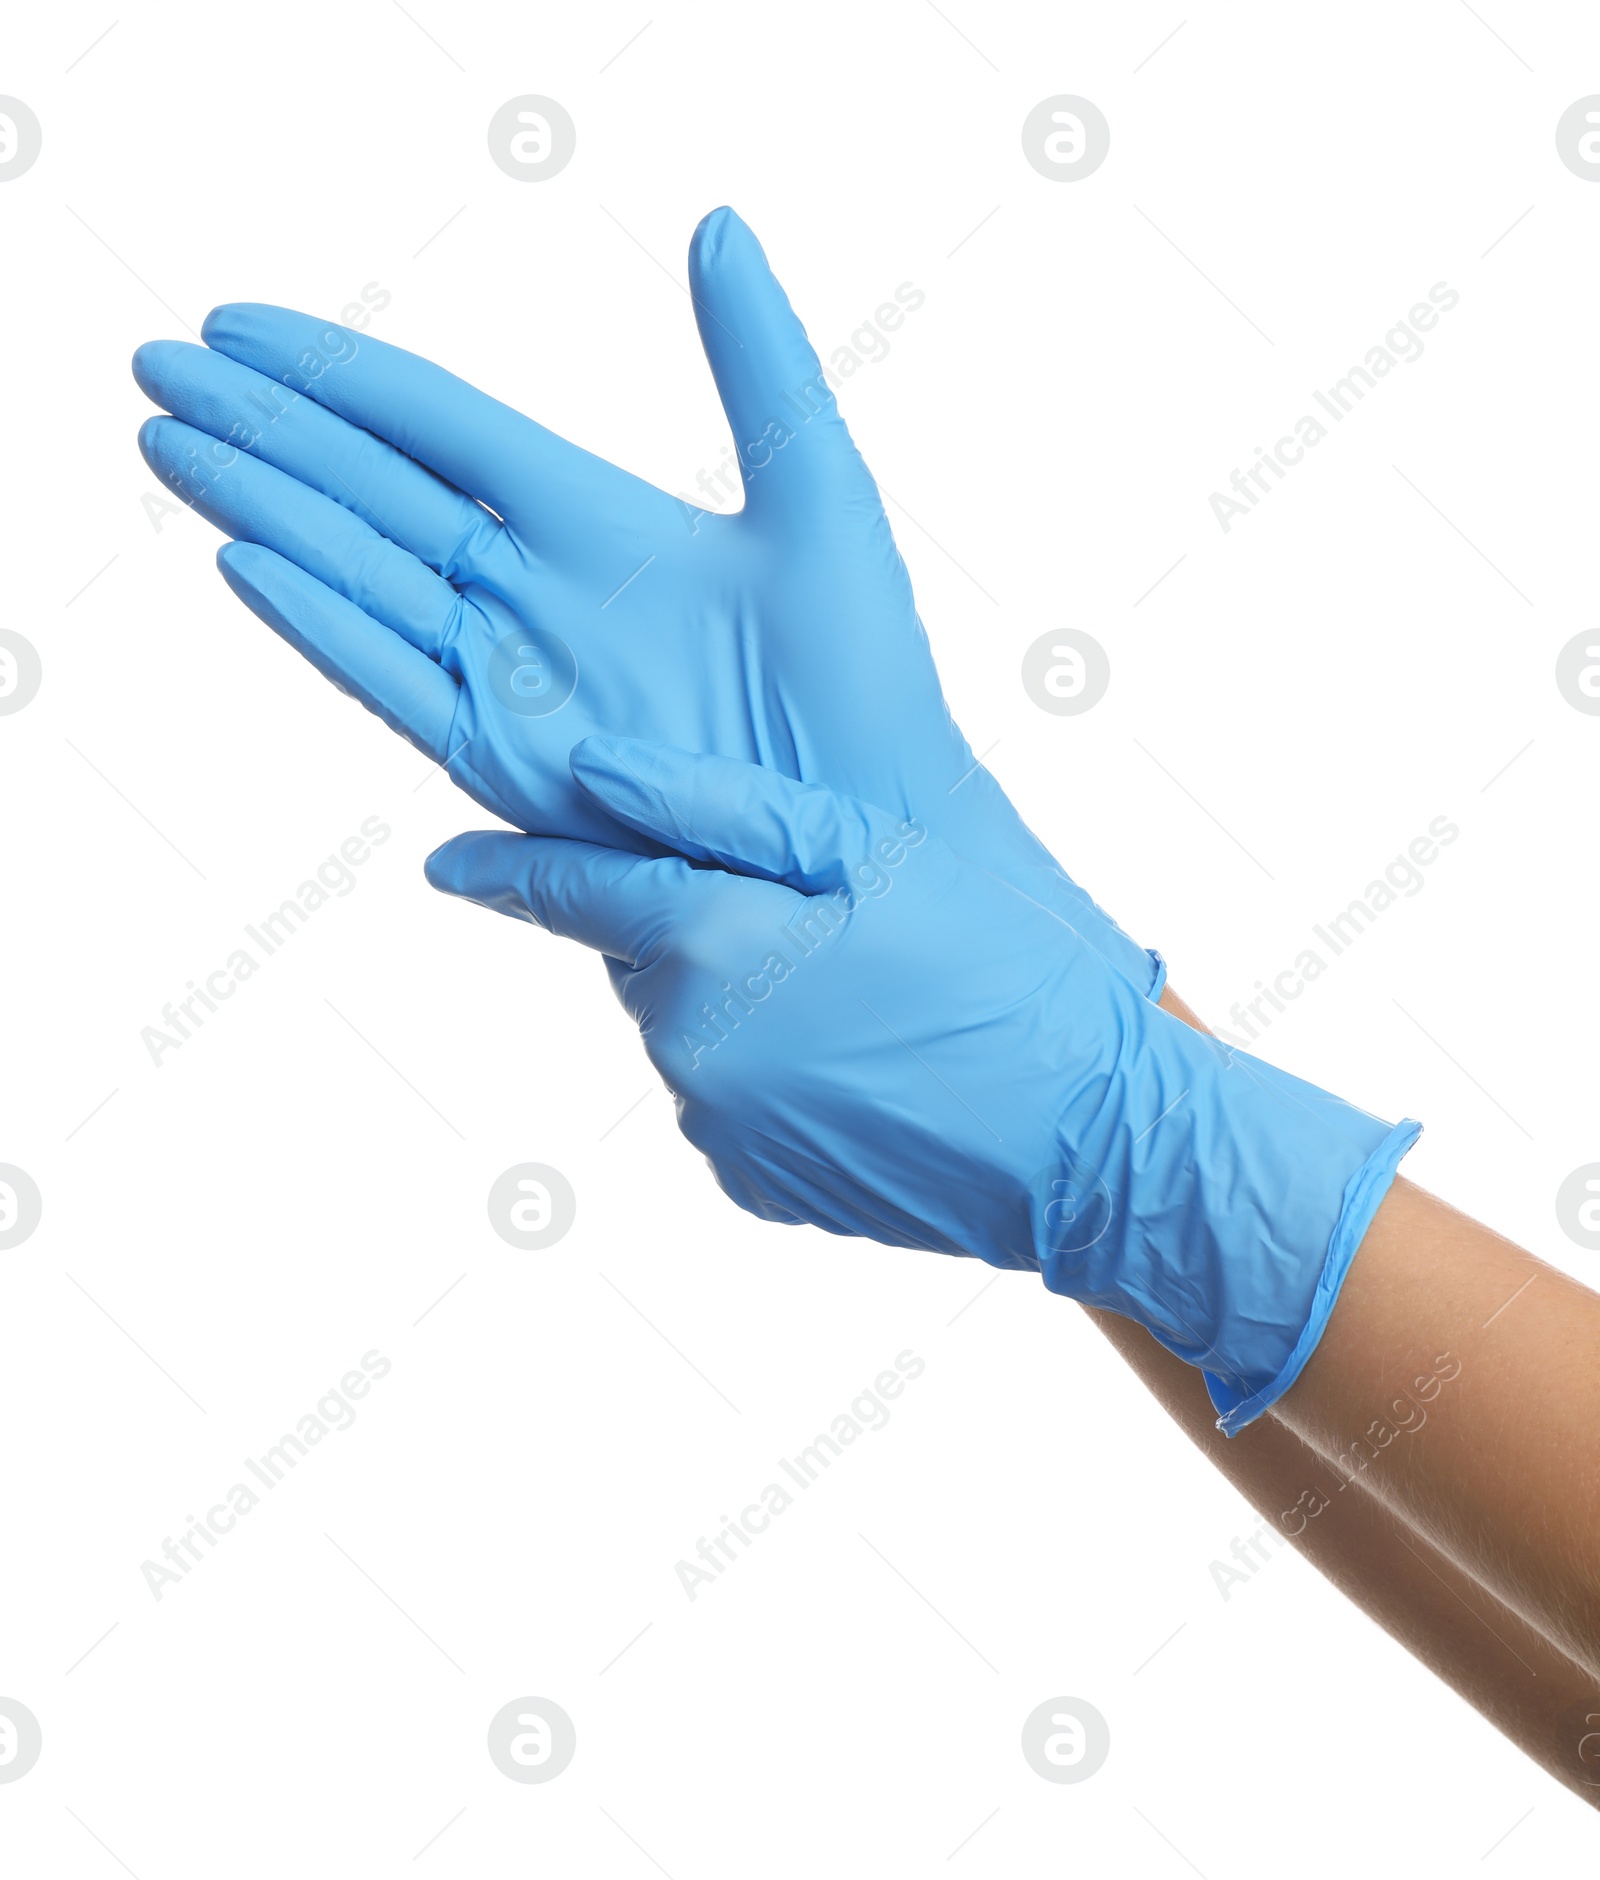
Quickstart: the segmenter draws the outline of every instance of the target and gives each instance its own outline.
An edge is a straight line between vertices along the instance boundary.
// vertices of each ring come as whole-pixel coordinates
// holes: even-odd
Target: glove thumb
[[[746,506],[755,513],[793,496],[820,501],[865,489],[877,493],[838,410],[834,389],[753,232],[731,208],[721,207],[704,217],[692,238],[689,260],[691,294],[702,341],[732,433],[742,471]]]
[[[615,819],[692,859],[714,863],[731,872],[781,883],[805,894],[821,894],[859,885],[862,871],[896,865],[908,849],[930,840],[925,826],[823,787],[799,782],[759,765],[623,737],[589,736],[573,748],[569,766],[578,785]]]
[[[674,918],[684,913],[695,874],[680,857],[654,859],[574,840],[525,836],[506,831],[458,834],[426,858],[425,878],[436,889],[583,944],[630,968],[646,964],[659,953]]]

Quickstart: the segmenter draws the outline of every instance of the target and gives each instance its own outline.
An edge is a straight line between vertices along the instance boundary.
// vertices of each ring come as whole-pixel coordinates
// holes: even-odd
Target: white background
[[[40,1183],[44,1224],[0,1261],[5,1693],[41,1718],[45,1755],[0,1801],[6,1870],[24,1875],[361,1873],[980,1874],[1478,1871],[1574,1871],[1593,1818],[1286,1552],[1224,1603],[1209,1568],[1257,1518],[1192,1452],[1076,1311],[1025,1277],[986,1269],[747,1220],[715,1191],[590,956],[429,892],[421,857],[484,814],[245,613],[216,576],[206,523],[147,515],[130,351],[240,297],[335,313],[373,280],[393,294],[371,331],[431,357],[672,490],[720,459],[727,438],[680,281],[694,222],[728,200],[753,224],[825,357],[904,280],[928,299],[842,402],[891,508],[958,719],[1062,860],[1219,1022],[1440,814],[1461,838],[1262,1040],[1264,1054],[1426,1134],[1406,1172],[1575,1274],[1596,1277],[1553,1214],[1561,1177],[1596,1158],[1593,795],[1600,727],[1557,693],[1555,653],[1592,621],[1598,189],[1557,162],[1556,117],[1600,82],[1600,20],[1575,6],[1106,7],[862,5],[521,7],[274,4],[14,9],[0,78],[44,123],[38,166],[0,191],[5,383],[0,621],[40,647],[43,691],[1,727],[7,892],[1,1154]],[[332,1438],[158,1605],[139,1567],[374,1346],[393,1361],[353,1428]],[[157,1071],[139,1033],[372,814],[395,832],[338,899]],[[692,1605],[673,1568],[906,1347],[927,1370],[869,1435]],[[1206,500],[1441,280],[1461,305],[1259,509],[1224,536]],[[490,1181],[525,1159],[560,1167],[578,1192],[577,1226],[549,1253],[514,1253],[488,1227]],[[548,1786],[508,1783],[484,1752],[488,1717],[521,1694],[553,1697],[577,1722],[577,1758]],[[1021,690],[1023,649],[1061,624],[1092,631],[1111,655],[1111,692],[1083,718],[1047,717]],[[1041,1783],[1018,1752],[1022,1717],[1057,1694],[1085,1697],[1110,1720],[1111,1758],[1081,1786]],[[571,167],[531,187],[492,166],[483,133],[497,105],[528,90],[559,98],[579,127]],[[1051,92],[1091,97],[1113,127],[1109,161],[1070,187],[1026,166],[1021,119]]]

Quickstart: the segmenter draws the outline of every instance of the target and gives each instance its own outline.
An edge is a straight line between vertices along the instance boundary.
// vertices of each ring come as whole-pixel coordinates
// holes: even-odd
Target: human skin
[[[1388,1507],[1361,1480],[1350,1482],[1271,1414],[1230,1441],[1215,1428],[1215,1413],[1200,1377],[1130,1320],[1086,1308],[1097,1327],[1195,1446],[1281,1537],[1333,1585],[1548,1773],[1600,1810],[1600,1683]],[[1324,1507],[1313,1520],[1294,1513],[1309,1490]]]
[[[1367,1490],[1582,1666],[1600,1687],[1600,1303],[1599,1296],[1414,1185],[1398,1179],[1371,1224],[1316,1354],[1273,1411],[1273,1418],[1332,1463],[1358,1452]],[[1459,1375],[1417,1428],[1368,1452],[1351,1447],[1442,1351],[1460,1366]]]
[[[1192,1442],[1271,1525],[1326,1578],[1557,1780],[1600,1809],[1600,1625],[1596,1604],[1600,1463],[1594,1434],[1600,1298],[1403,1179],[1397,1179],[1367,1234],[1320,1346],[1295,1386],[1260,1420],[1232,1441],[1221,1435],[1202,1378],[1135,1323],[1086,1307],[1098,1328]],[[1400,1421],[1385,1409],[1445,1352],[1461,1372]],[[1198,1017],[1169,986],[1159,1003],[1200,1031]],[[1393,1436],[1353,1452],[1351,1443],[1383,1416]]]

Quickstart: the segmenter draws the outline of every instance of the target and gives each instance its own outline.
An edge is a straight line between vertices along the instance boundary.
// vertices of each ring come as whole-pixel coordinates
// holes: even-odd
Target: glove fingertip
[[[236,592],[246,587],[253,592],[261,592],[260,576],[277,558],[273,552],[259,544],[237,540],[228,540],[216,550],[216,563],[223,577]]]
[[[688,777],[709,761],[647,740],[598,734],[583,738],[569,753],[569,770],[580,789],[610,815],[651,838],[679,847],[683,831],[673,804],[681,797]]]
[[[587,773],[599,776],[608,776],[615,768],[619,759],[615,738],[603,733],[594,733],[585,736],[574,745],[569,754],[569,768],[575,780],[583,784]]]
[[[295,317],[291,311],[268,303],[233,302],[216,305],[202,323],[201,338],[210,349],[238,358],[238,351],[269,340],[276,324]]]
[[[136,382],[147,396],[158,397],[157,387],[164,369],[170,367],[181,350],[183,343],[165,339],[144,342],[133,351],[130,362],[131,372]]]
[[[464,839],[458,836],[448,840],[433,851],[423,861],[423,872],[428,884],[438,891],[448,894],[459,893],[460,871],[460,846]]]
[[[220,303],[210,310],[202,323],[201,338],[206,345],[216,347],[220,340],[239,330],[241,318],[249,310],[249,303]]]
[[[697,225],[690,242],[690,263],[692,269],[702,271],[716,265],[731,234],[738,229],[750,234],[748,226],[729,205],[721,205],[706,214]]]

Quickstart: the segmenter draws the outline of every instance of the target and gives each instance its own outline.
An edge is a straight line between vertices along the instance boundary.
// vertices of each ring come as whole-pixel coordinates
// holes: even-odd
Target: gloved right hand
[[[591,737],[572,752],[574,783],[614,820],[674,853],[654,859],[586,843],[502,834],[461,835],[428,858],[434,886],[596,947],[676,1102],[681,1125],[737,1204],[763,1217],[1040,1271],[1048,1288],[1132,1318],[1204,1374],[1224,1430],[1242,1429],[1288,1389],[1315,1348],[1361,1240],[1418,1125],[1388,1126],[1353,1106],[1194,1030],[1148,1002],[1069,927],[908,819],[763,768],[631,740]]]
[[[640,841],[572,783],[567,755],[591,731],[625,733],[760,763],[789,777],[828,784],[922,821],[958,851],[1060,915],[1145,995],[1159,996],[1165,968],[1104,914],[1033,835],[952,721],[879,492],[854,446],[818,358],[748,226],[722,208],[701,222],[690,251],[690,281],[700,332],[738,450],[726,481],[745,498],[738,514],[706,513],[579,449],[430,363],[371,338],[268,305],[223,305],[205,321],[206,346],[156,341],[134,355],[135,378],[172,416],[148,420],[139,439],[152,469],[234,540],[217,558],[234,592],[321,671],[441,764],[479,803],[524,830],[637,848]]]

